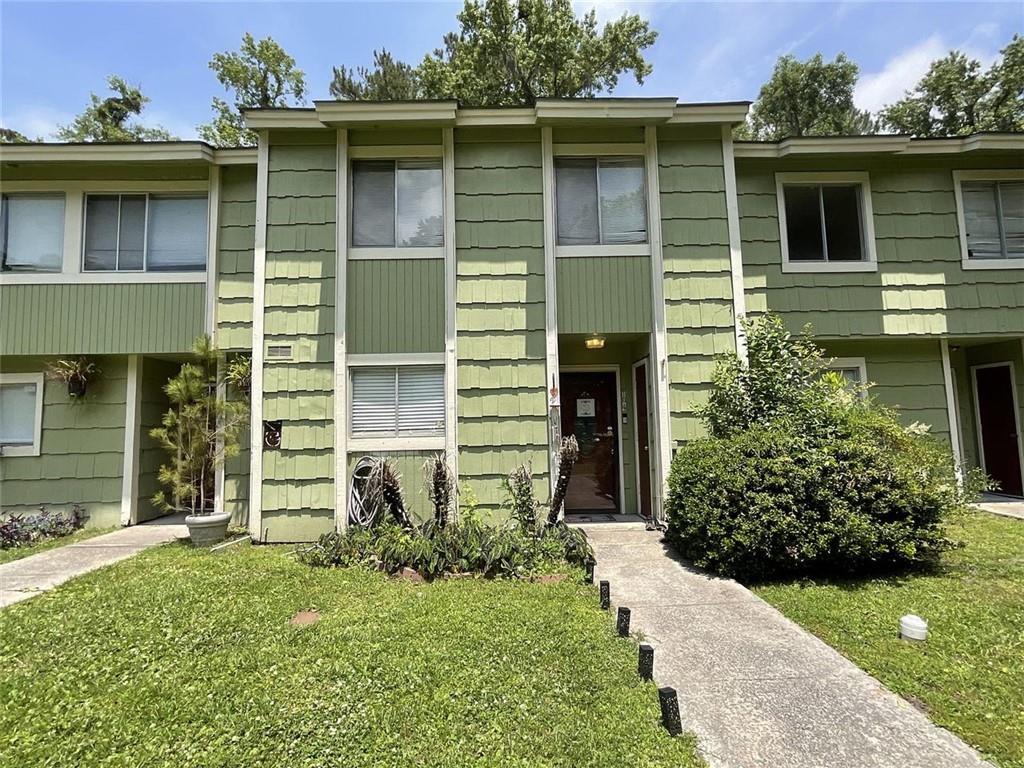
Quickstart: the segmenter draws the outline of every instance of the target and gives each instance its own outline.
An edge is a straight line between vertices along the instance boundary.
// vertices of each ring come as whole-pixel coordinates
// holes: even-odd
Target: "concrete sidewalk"
[[[661,534],[620,524],[584,525],[597,556],[596,579],[610,581],[613,604],[631,608],[631,628],[655,648],[655,679],[659,686],[673,686],[678,692],[684,727],[696,733],[701,751],[712,768],[973,768],[988,766],[972,749],[950,733],[932,724],[925,716],[823,642],[812,636],[735,581],[711,577],[686,566],[660,540]]]
[[[148,548],[180,538],[187,538],[188,534],[183,515],[169,516],[26,557],[0,566],[0,608],[33,597],[41,592],[52,589],[68,580],[135,555]]]
[[[979,508],[990,513],[1024,520],[1024,499],[987,493],[983,494],[976,506]]]

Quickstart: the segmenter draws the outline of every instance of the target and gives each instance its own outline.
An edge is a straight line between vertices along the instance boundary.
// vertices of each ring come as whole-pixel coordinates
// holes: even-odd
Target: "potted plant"
[[[225,378],[228,384],[232,386],[237,392],[248,398],[251,392],[251,367],[252,365],[251,356],[244,354],[237,354],[230,359],[227,364]]]
[[[227,459],[239,453],[239,430],[247,418],[248,408],[245,402],[231,402],[218,397],[218,371],[219,355],[207,336],[196,339],[192,360],[183,364],[178,373],[163,387],[172,407],[163,415],[162,424],[149,432],[167,452],[168,462],[160,467],[158,478],[164,488],[153,497],[153,503],[168,511],[184,512],[192,543],[202,546],[214,543],[225,538],[230,514],[214,512],[214,481],[216,470]]]
[[[62,358],[46,366],[46,374],[49,379],[65,383],[68,389],[69,396],[73,398],[80,398],[84,396],[89,382],[96,379],[101,373],[99,367],[85,356],[80,356],[76,358]]]

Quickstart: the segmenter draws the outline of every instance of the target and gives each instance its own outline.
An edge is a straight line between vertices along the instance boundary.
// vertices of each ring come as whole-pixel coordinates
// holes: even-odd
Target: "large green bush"
[[[672,462],[667,503],[669,541],[697,565],[727,575],[749,579],[818,572],[851,573],[931,564],[952,544],[945,532],[946,521],[965,508],[979,486],[978,476],[969,473],[960,487],[947,444],[929,435],[923,425],[902,426],[895,412],[874,401],[866,389],[851,386],[838,375],[823,372],[828,362],[807,336],[790,337],[777,317],[770,316],[747,326],[749,365],[734,358],[720,362],[709,402],[702,411],[710,436],[682,445]]]

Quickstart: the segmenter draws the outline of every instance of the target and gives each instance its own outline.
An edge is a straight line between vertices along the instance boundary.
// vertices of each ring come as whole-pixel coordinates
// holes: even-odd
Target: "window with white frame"
[[[435,248],[443,246],[443,179],[441,159],[427,159],[389,160],[354,160],[352,164],[351,245],[355,247],[382,248]]]
[[[0,199],[0,247],[2,251],[2,271],[23,272],[58,272],[62,270],[65,212],[65,196],[61,194],[5,194]]]
[[[788,183],[783,185],[788,256],[790,262],[830,263],[835,262],[861,262],[867,260],[862,223],[864,216],[861,203],[862,193],[859,184],[829,183],[810,184]]]
[[[966,243],[966,259],[971,260],[993,260],[1020,259],[1024,266],[1024,179],[1018,180],[962,180],[960,189],[961,193],[964,236]]]
[[[828,363],[827,370],[838,374],[847,384],[848,389],[863,394],[863,388],[868,384],[865,358],[835,358]]]
[[[610,245],[641,244],[648,241],[644,162],[643,157],[560,157],[555,159],[555,181],[557,240],[559,246]]]
[[[43,373],[32,373],[30,374],[8,374],[0,375],[0,456],[39,456],[40,446],[43,387]]]
[[[181,272],[205,270],[207,257],[207,224],[208,204],[206,196],[181,194],[90,194],[86,196],[83,265],[85,271]]]
[[[443,436],[445,431],[445,396],[444,367],[440,365],[409,365],[405,366],[354,366],[350,368],[350,435],[354,438],[393,438]]]

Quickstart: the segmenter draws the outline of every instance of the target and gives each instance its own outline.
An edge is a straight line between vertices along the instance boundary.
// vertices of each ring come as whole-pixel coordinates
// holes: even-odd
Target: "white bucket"
[[[927,621],[918,616],[911,614],[901,616],[900,623],[900,636],[904,639],[908,640],[923,641],[927,639],[928,629]]]

